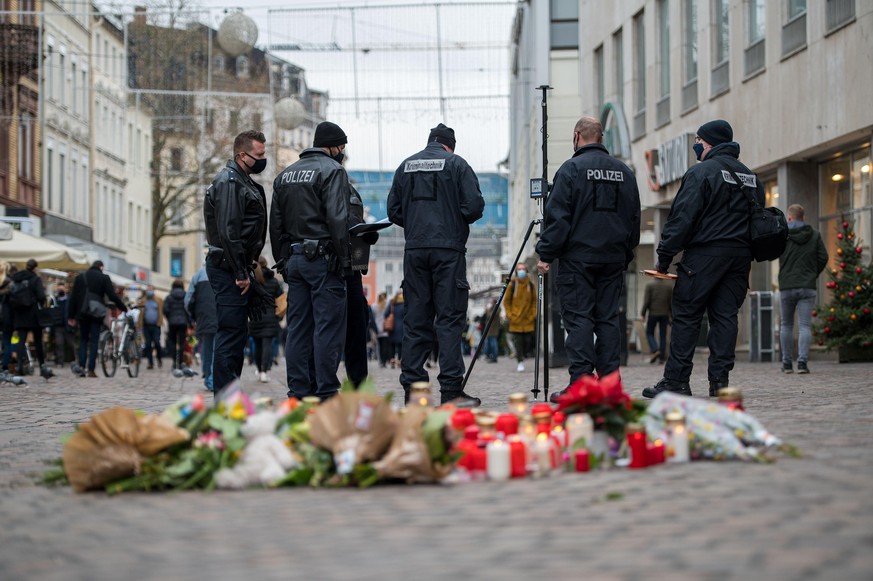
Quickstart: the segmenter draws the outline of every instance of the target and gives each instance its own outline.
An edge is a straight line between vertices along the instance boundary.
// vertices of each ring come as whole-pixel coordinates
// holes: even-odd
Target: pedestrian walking
[[[207,276],[215,296],[218,327],[215,338],[213,361],[213,382],[215,397],[219,398],[222,389],[240,376],[243,366],[252,283],[252,269],[264,246],[267,232],[267,203],[264,190],[250,175],[261,173],[266,167],[266,137],[260,131],[250,130],[235,136],[233,147],[233,157],[218,173],[206,193],[203,210],[207,241],[209,246],[206,261]]]
[[[175,279],[172,284],[170,294],[164,299],[163,308],[163,313],[167,321],[168,327],[166,350],[173,360],[172,369],[181,369],[184,363],[183,358],[188,328],[190,323],[189,315],[185,307],[185,293],[183,280]]]
[[[249,321],[249,334],[254,342],[254,358],[257,369],[259,381],[263,383],[270,382],[268,374],[272,367],[273,361],[272,343],[281,331],[278,317],[275,309],[270,309],[260,317]],[[264,280],[264,288],[266,293],[275,299],[279,297],[283,292],[282,288],[273,271],[268,268],[266,259],[262,255],[257,263]]]
[[[55,345],[55,364],[63,368],[67,360],[66,355],[67,350],[74,351],[74,336],[73,329],[68,325],[69,299],[69,295],[67,291],[66,283],[60,281],[56,286],[53,299],[54,303],[55,314],[52,321],[52,329]]]
[[[12,312],[13,326],[18,336],[19,340],[17,352],[18,358],[19,374],[28,357],[26,352],[28,335],[32,337],[34,349],[40,368],[40,375],[46,379],[53,376],[52,370],[46,366],[43,339],[43,330],[38,321],[38,310],[45,307],[46,301],[46,295],[44,286],[36,271],[39,263],[31,257],[26,263],[25,269],[12,275],[12,285],[10,289],[9,302]]]
[[[379,363],[380,367],[385,368],[392,354],[392,349],[388,331],[384,327],[385,314],[388,304],[387,293],[383,291],[379,293],[373,310],[374,314],[374,321],[377,331],[377,339]]]
[[[71,327],[79,326],[79,348],[78,365],[73,370],[79,377],[97,378],[95,371],[100,336],[107,310],[104,299],[109,298],[122,312],[127,312],[127,307],[115,292],[110,277],[103,272],[104,264],[101,260],[95,260],[88,270],[76,277],[68,309],[69,323]]]
[[[395,172],[387,200],[388,216],[391,222],[404,228],[405,239],[403,291],[406,305],[400,379],[407,401],[412,383],[430,380],[424,365],[431,351],[435,334],[440,346],[440,372],[438,376],[442,403],[455,400],[461,405],[478,406],[482,401],[462,391],[465,368],[459,338],[463,332],[469,295],[465,252],[471,224],[483,217],[484,203],[477,177],[467,162],[455,153],[456,140],[454,130],[441,123],[430,131],[426,148],[404,160]]]
[[[384,318],[392,321],[391,329],[388,333],[388,339],[390,346],[390,364],[391,368],[396,368],[401,366],[403,346],[404,328],[406,309],[404,296],[402,290],[397,292],[390,302],[384,313]]]
[[[12,354],[12,337],[14,333],[14,329],[11,306],[9,304],[9,294],[12,282],[12,276],[17,272],[17,268],[14,264],[10,264],[3,260],[0,264],[0,332],[2,332],[2,346],[3,350],[2,359],[2,364],[0,368],[4,372],[8,372]]]
[[[348,137],[338,125],[326,121],[317,125],[312,146],[303,151],[298,161],[284,169],[274,180],[270,222],[270,232],[273,255],[284,267],[288,293],[286,360],[288,396],[300,398],[313,394],[324,400],[336,394],[339,389],[337,370],[345,345],[347,317],[347,289],[345,276],[352,275],[348,228],[349,202],[352,195],[347,173],[341,165]],[[310,384],[310,356],[316,381],[315,392]]]
[[[148,362],[147,369],[154,369],[155,358],[159,368],[162,365],[161,330],[164,322],[163,307],[163,300],[156,295],[154,286],[148,285],[144,296],[138,301],[137,306],[142,312],[141,318],[146,357]]]
[[[691,396],[689,383],[702,317],[706,312],[709,323],[707,342],[710,352],[708,362],[709,396],[715,396],[718,390],[729,385],[729,374],[734,365],[739,310],[745,300],[752,258],[749,229],[749,200],[732,174],[754,189],[757,202],[763,207],[765,199],[763,185],[752,171],[739,161],[739,144],[733,141],[733,129],[727,121],[718,119],[699,126],[693,147],[699,163],[686,172],[671,207],[657,250],[657,272],[666,273],[673,259],[680,251],[684,251],[682,261],[676,265],[678,278],[675,284],[672,303],[673,327],[668,358],[662,379],[655,385],[644,389],[643,396],[651,398],[664,391]]]
[[[582,117],[575,125],[573,135],[574,154],[557,172],[546,206],[542,234],[535,248],[540,257],[537,266],[539,273],[549,272],[551,263],[559,258],[554,281],[560,299],[562,320],[567,333],[566,346],[571,384],[581,376],[597,374],[602,377],[618,369],[621,358],[621,346],[625,333],[620,324],[619,309],[627,266],[633,259],[640,235],[640,198],[634,174],[624,163],[611,156],[602,143],[603,133],[601,123],[592,117]],[[567,388],[552,393],[553,402],[565,392]]]
[[[785,251],[780,258],[778,279],[781,311],[780,338],[782,357],[782,372],[793,373],[794,348],[794,321],[796,312],[798,327],[797,373],[802,374],[809,373],[808,359],[811,340],[812,312],[816,298],[816,280],[827,264],[829,256],[820,234],[810,225],[804,221],[805,211],[801,205],[793,204],[788,207],[787,218],[789,230],[789,236]]]
[[[481,317],[481,322],[484,331],[484,326],[494,313],[494,318],[487,332],[483,349],[486,360],[490,363],[497,363],[499,355],[499,347],[498,340],[500,332],[500,319],[499,312],[494,299],[489,299],[488,303]]]
[[[526,263],[519,263],[516,267],[515,272],[508,286],[504,300],[504,308],[508,324],[508,331],[512,336],[517,364],[517,373],[525,370],[524,360],[529,357],[534,348],[537,304],[537,289],[527,271]]]
[[[673,283],[662,279],[657,279],[648,283],[645,289],[641,317],[646,323],[645,331],[650,350],[650,363],[653,364],[658,361],[665,364],[667,353],[667,332],[671,317],[671,306],[673,290]],[[655,337],[656,327],[659,332],[659,341]]]
[[[218,329],[217,310],[214,292],[208,278],[206,267],[202,266],[192,278],[184,299],[186,309],[194,326],[198,342],[200,346],[201,368],[205,388],[209,391],[214,391],[213,372],[214,348],[215,335]]]

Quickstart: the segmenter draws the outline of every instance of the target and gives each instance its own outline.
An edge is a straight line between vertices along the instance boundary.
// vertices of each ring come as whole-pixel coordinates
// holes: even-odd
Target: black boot
[[[48,367],[44,363],[40,365],[40,374],[44,379],[48,380],[55,375],[52,369]]]
[[[729,386],[729,382],[727,378],[717,380],[710,380],[709,385],[709,397],[715,397],[718,395],[718,391]]]
[[[647,398],[653,398],[665,391],[691,397],[692,393],[688,382],[681,382],[665,378],[662,378],[656,385],[644,388],[642,392],[642,395]]]
[[[453,403],[459,408],[471,408],[478,407],[482,404],[480,399],[467,394],[461,390],[456,391],[441,391],[441,405],[448,403]]]

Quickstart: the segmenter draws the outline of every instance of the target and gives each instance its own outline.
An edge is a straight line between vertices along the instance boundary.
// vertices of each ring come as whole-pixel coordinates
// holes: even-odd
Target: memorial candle
[[[541,475],[546,474],[552,469],[552,459],[553,447],[548,433],[541,433],[537,435],[534,447],[534,452],[536,456],[537,469],[537,473]]]
[[[525,416],[528,406],[528,396],[523,393],[514,393],[509,395],[509,411],[519,417]]]
[[[630,453],[630,462],[629,467],[635,469],[644,468],[648,466],[646,435],[644,427],[640,424],[631,423],[627,425],[626,432],[626,437],[628,446]]]
[[[515,414],[501,414],[497,416],[495,426],[496,431],[499,438],[505,439],[509,436],[517,434],[519,427],[519,418]]]
[[[574,451],[574,468],[576,472],[589,472],[589,454],[588,450],[584,448],[581,448]]]
[[[508,442],[510,453],[510,473],[512,478],[525,477],[527,470],[527,448],[520,435],[509,436]]]
[[[567,434],[568,447],[573,447],[582,438],[586,446],[590,446],[594,431],[593,421],[589,415],[585,413],[572,414],[567,417],[565,425]]]
[[[504,442],[500,440],[494,440],[488,444],[486,448],[487,460],[487,474],[489,480],[500,481],[508,479],[511,471],[510,460],[510,447]]]
[[[689,461],[689,446],[688,435],[685,423],[685,416],[680,412],[671,412],[666,415],[665,419],[668,435],[668,450],[669,462],[674,463],[681,463]]]
[[[417,382],[413,382],[410,389],[409,405],[424,407],[430,407],[430,383],[423,381],[419,381]]]

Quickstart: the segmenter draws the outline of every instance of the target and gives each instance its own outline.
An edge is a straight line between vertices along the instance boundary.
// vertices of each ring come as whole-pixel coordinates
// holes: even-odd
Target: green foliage
[[[831,294],[831,300],[825,306],[817,306],[814,312],[815,322],[813,333],[820,344],[830,349],[845,346],[849,347],[870,348],[873,343],[873,266],[869,261],[865,264],[861,241],[855,234],[853,224],[844,220],[837,229],[838,247],[832,261],[832,267],[827,272],[829,281],[826,285]]]

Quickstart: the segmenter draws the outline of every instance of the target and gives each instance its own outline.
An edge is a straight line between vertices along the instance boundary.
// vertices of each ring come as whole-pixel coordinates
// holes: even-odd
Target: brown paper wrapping
[[[355,462],[366,462],[378,459],[384,454],[392,440],[398,423],[397,416],[385,399],[377,394],[354,392],[345,392],[337,395],[318,407],[308,420],[310,427],[310,439],[314,445],[332,451],[335,455],[353,448]]]
[[[93,416],[90,422],[82,424],[64,446],[63,461],[65,471],[73,489],[78,492],[101,487],[110,481],[137,473],[143,456],[150,456],[172,445],[189,439],[188,432],[171,424],[158,416],[138,416],[132,409],[115,407]]]
[[[408,407],[406,413],[402,416],[389,450],[382,459],[373,465],[383,478],[396,479],[401,479],[409,483],[432,483],[443,479],[451,471],[451,466],[443,466],[432,462],[422,435],[422,427],[429,411],[422,407]]]

